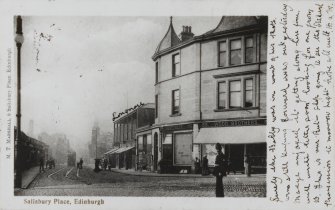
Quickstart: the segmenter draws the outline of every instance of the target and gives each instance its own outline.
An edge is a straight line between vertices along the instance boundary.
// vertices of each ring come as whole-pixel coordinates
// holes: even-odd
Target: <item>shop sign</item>
[[[205,122],[200,123],[200,125],[198,125],[202,128],[211,127],[227,127],[244,126],[253,126],[262,125],[266,125],[266,119],[256,119],[254,120],[237,120],[223,121]]]
[[[193,124],[182,124],[178,125],[168,126],[162,127],[162,130],[163,132],[166,131],[164,132],[169,131],[184,130],[192,130],[193,128]]]

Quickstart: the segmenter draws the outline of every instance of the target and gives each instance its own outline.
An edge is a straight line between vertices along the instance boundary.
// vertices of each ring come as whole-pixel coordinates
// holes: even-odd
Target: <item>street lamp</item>
[[[22,184],[22,174],[21,159],[21,155],[19,149],[20,149],[21,137],[21,48],[24,41],[24,39],[22,29],[22,19],[19,15],[16,19],[16,34],[15,39],[17,50],[17,115],[16,113],[17,120],[16,141],[15,147],[16,151],[16,158],[14,167],[16,176],[15,179],[15,187],[20,188],[21,188]]]

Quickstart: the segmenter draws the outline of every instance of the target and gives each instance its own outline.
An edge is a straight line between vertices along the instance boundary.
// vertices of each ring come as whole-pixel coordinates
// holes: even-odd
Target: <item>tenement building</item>
[[[209,167],[213,166],[216,153],[215,143],[221,143],[225,154],[229,159],[230,169],[244,173],[246,156],[248,158],[253,172],[265,172],[266,168],[266,83],[267,49],[267,17],[259,16],[223,16],[216,28],[198,36],[194,36],[190,26],[184,26],[179,36],[175,32],[171,18],[169,27],[165,35],[159,44],[152,58],[155,66],[155,123],[152,127],[153,145],[153,159],[158,159],[161,167],[168,171],[177,173],[181,171],[191,172],[196,158],[202,159],[206,154],[209,161]]]

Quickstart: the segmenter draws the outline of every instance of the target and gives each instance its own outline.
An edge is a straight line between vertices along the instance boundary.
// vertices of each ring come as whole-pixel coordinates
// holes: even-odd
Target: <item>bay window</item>
[[[231,38],[226,38],[222,40],[219,40],[218,45],[218,66],[221,67],[225,67],[245,64],[252,63],[256,62],[256,58],[255,43],[256,36],[253,35],[249,36],[243,36]]]
[[[217,103],[216,110],[228,110],[232,109],[233,110],[237,109],[250,108],[255,107],[255,97],[256,93],[254,81],[255,81],[255,75],[251,76],[250,75],[246,76],[228,78],[217,82]]]

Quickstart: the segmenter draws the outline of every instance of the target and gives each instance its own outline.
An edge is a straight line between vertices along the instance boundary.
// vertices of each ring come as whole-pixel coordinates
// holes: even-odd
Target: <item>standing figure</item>
[[[222,148],[221,144],[217,143],[216,145],[217,155],[215,161],[215,165],[213,175],[216,176],[216,197],[224,197],[223,180],[222,181],[223,176],[226,176],[227,165],[224,154],[222,152]]]
[[[80,158],[79,165],[80,169],[84,168],[83,167],[83,160],[84,159]]]
[[[203,158],[202,165],[202,175],[208,175],[209,174],[208,163],[207,155],[206,154]]]
[[[197,156],[194,163],[195,165],[195,174],[199,174],[200,170],[200,161],[198,157]]]
[[[44,158],[42,157],[40,157],[40,162],[39,160],[40,163],[40,165],[39,170],[41,174],[42,170],[44,173]]]
[[[245,174],[248,176],[246,177],[250,177],[251,173],[251,163],[249,155],[246,154],[244,158],[245,168]]]

